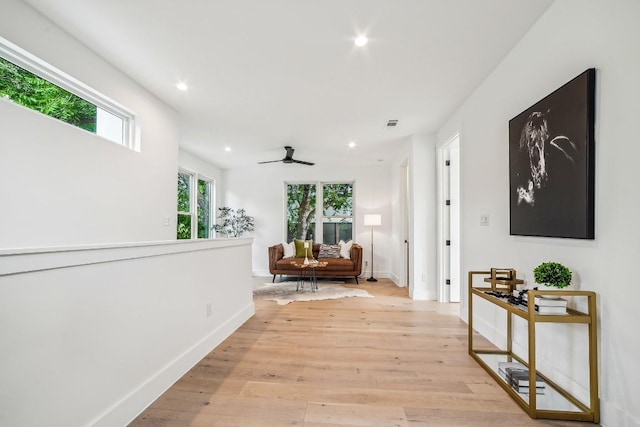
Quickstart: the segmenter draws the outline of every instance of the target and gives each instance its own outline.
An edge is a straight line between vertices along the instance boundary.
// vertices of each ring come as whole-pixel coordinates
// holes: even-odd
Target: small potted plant
[[[543,262],[534,269],[534,278],[536,283],[561,289],[569,286],[572,279],[572,273],[567,267],[560,263],[554,262]]]

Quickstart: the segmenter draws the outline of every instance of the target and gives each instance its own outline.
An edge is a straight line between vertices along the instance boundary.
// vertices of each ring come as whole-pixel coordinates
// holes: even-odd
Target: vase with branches
[[[239,209],[235,210],[229,207],[218,207],[219,213],[217,218],[221,222],[212,226],[212,227],[216,232],[223,233],[227,237],[241,237],[243,233],[254,230],[254,217],[247,215],[245,209]]]

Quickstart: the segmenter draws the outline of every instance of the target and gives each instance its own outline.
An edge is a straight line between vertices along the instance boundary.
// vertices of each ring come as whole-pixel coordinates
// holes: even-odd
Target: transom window
[[[353,192],[354,182],[349,183],[314,183],[286,184],[287,242],[294,239],[309,240],[319,243],[336,243],[342,240],[347,241],[352,239],[353,215]],[[320,229],[322,230],[321,236],[315,231]],[[317,194],[323,194],[320,199]]]
[[[98,135],[110,141],[138,150],[134,136],[135,121],[133,114],[106,97],[0,37],[0,98],[7,100]]]

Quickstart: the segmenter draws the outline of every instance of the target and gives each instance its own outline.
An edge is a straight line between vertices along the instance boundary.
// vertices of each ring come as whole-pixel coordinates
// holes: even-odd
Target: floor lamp
[[[377,279],[373,275],[373,246],[373,226],[381,226],[381,214],[369,214],[364,216],[364,226],[371,226],[371,277],[366,280],[372,282],[377,282]]]

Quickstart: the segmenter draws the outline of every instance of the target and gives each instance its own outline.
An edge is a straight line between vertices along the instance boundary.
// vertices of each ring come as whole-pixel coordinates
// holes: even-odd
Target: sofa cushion
[[[324,270],[328,272],[334,271],[338,272],[339,271],[353,271],[355,267],[353,261],[341,258],[329,258],[325,259],[319,258],[320,263],[324,261],[328,262],[327,266],[318,270]]]
[[[350,254],[351,248],[353,244],[353,241],[351,240],[345,243],[344,241],[340,240],[339,244],[340,246],[340,256],[345,259],[350,259]]]
[[[318,256],[318,258],[340,258],[340,245],[321,244]]]
[[[306,256],[310,258],[314,257],[313,256],[313,244],[312,240],[306,240],[308,241],[302,240],[294,239],[294,242],[296,250],[295,256],[298,257],[305,257],[305,250],[304,246],[305,242],[308,242],[308,248],[306,248],[306,252],[307,252]]]
[[[296,250],[294,242],[293,241],[289,243],[284,242],[282,243],[283,249],[283,258],[291,258],[295,256],[296,254]]]

